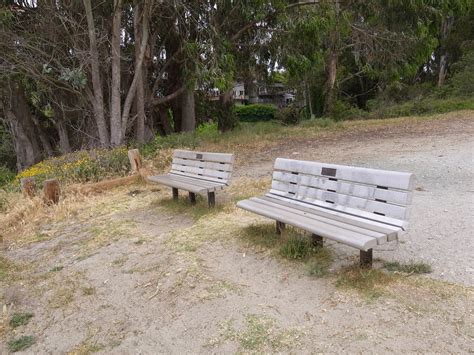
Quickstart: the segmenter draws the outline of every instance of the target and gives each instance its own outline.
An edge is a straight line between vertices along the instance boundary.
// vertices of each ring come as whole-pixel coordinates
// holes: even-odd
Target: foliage
[[[19,312],[13,314],[9,322],[10,326],[14,328],[24,325],[28,324],[29,320],[33,317],[33,313],[26,312],[26,313]]]
[[[4,186],[11,182],[15,177],[15,173],[8,168],[4,166],[0,165],[0,189],[3,185]]]
[[[267,121],[274,120],[276,117],[277,108],[271,105],[257,104],[253,104],[247,105],[236,106],[234,110],[240,122],[248,122]]]
[[[465,96],[465,97],[474,95],[474,41],[468,45],[467,43],[464,48],[465,52],[457,63],[452,66],[452,69],[454,73],[450,81],[451,91],[453,95],[458,96]]]
[[[381,118],[398,117],[418,115],[423,115],[439,113],[444,113],[459,110],[470,110],[474,109],[474,99],[470,98],[451,98],[441,99],[433,97],[422,98],[424,97],[397,104],[392,104],[383,101],[371,102],[372,110],[364,117],[369,118]]]
[[[35,338],[32,336],[20,336],[19,338],[11,340],[7,343],[9,351],[14,352],[24,350],[28,348],[35,343]]]
[[[67,183],[97,181],[110,176],[124,176],[130,171],[130,164],[128,159],[127,150],[124,146],[111,150],[101,150],[81,151],[42,161],[23,171],[16,175],[14,182],[18,184],[21,178],[31,177],[35,177],[37,184],[41,184],[45,179],[55,178]]]
[[[285,243],[281,245],[280,250],[280,254],[286,258],[292,260],[302,260],[306,259],[309,255],[311,251],[312,247],[310,243],[307,238],[303,238],[299,236],[291,236],[286,239]]]
[[[15,162],[16,164],[15,154],[13,146],[12,138],[6,126],[2,122],[0,118],[0,167],[4,166],[10,169],[15,169]],[[2,184],[0,176],[0,187]],[[2,174],[0,171],[0,175]]]
[[[278,110],[276,113],[276,119],[285,124],[286,125],[293,125],[299,123],[301,119],[302,115],[302,114],[299,109],[295,106],[290,106]]]

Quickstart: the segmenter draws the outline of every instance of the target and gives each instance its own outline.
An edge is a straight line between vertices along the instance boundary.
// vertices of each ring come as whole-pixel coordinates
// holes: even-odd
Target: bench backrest
[[[278,158],[275,162],[273,175],[272,188],[270,193],[291,199],[351,214],[364,216],[374,220],[378,220],[388,223],[393,223],[393,219],[402,221],[408,219],[408,212],[407,207],[411,202],[414,185],[414,175],[410,173],[380,170],[307,161]]]
[[[175,150],[173,155],[172,166],[170,173],[196,178],[204,180],[218,182],[227,185],[231,176],[234,160],[233,154],[203,152],[180,150]]]

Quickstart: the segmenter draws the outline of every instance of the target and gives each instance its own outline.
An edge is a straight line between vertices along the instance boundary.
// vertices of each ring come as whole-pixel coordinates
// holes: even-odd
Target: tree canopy
[[[242,82],[250,103],[256,102],[257,92],[256,82],[281,83],[292,88],[308,117],[334,115],[340,106],[366,110],[371,102],[395,85],[411,86],[426,83],[440,87],[454,85],[457,96],[472,92],[472,76],[473,60],[474,10],[470,0],[389,0],[312,0],[308,1],[258,0],[247,1],[197,0],[110,0],[98,2],[87,0],[5,0],[0,10],[0,74],[1,78],[0,123],[0,164],[21,170],[48,156],[95,147],[114,147],[132,143],[144,144],[158,134],[165,135],[175,132],[193,131],[201,121],[199,107],[207,107],[222,132],[231,129],[238,123],[233,107],[232,92],[235,82]],[[211,101],[210,92],[218,88],[218,98]]]

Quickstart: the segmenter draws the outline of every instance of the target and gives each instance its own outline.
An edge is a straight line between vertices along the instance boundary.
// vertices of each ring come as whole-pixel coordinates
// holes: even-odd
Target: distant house
[[[275,83],[270,85],[263,85],[258,88],[258,103],[272,104],[279,107],[285,107],[289,105],[295,101],[295,94],[294,90],[286,88],[285,84],[279,83]]]
[[[281,107],[286,107],[295,101],[296,94],[293,89],[288,89],[283,83],[277,83],[273,84],[257,84],[257,98],[256,103],[269,104]],[[236,104],[249,104],[249,97],[245,90],[244,83],[238,82],[234,86],[232,92],[232,98]],[[219,89],[214,88],[209,91],[210,100],[218,100],[220,93]]]

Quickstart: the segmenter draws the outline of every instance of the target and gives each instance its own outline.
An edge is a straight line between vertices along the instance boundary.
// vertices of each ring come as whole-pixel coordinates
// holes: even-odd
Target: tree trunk
[[[63,120],[59,119],[55,123],[56,128],[58,133],[59,139],[60,150],[62,154],[69,153],[72,151],[70,144],[68,132],[65,124]]]
[[[233,89],[231,88],[219,96],[219,102],[220,106],[218,116],[218,128],[220,132],[225,132],[230,130],[234,128],[237,120],[233,111],[233,106],[232,95]]]
[[[120,146],[123,142],[121,112],[121,75],[120,71],[121,67],[121,49],[120,51],[121,29],[122,0],[114,0],[114,10],[112,23],[111,44],[111,92],[110,115],[111,141],[111,146]]]
[[[248,103],[251,104],[257,104],[258,102],[258,93],[257,86],[254,82],[252,78],[249,78],[244,84],[244,89],[245,93],[248,97]]]
[[[448,67],[448,54],[446,50],[446,41],[447,41],[453,25],[454,21],[454,16],[447,16],[442,19],[440,38],[441,36],[441,41],[439,68],[437,86],[440,87],[444,84],[447,75]]]
[[[313,108],[312,104],[312,99],[310,89],[306,79],[304,81],[304,89],[305,93],[304,96],[307,102],[305,103],[307,104],[309,108],[310,118],[313,118],[314,116]]]
[[[181,128],[182,118],[181,120],[182,114],[182,104],[180,96],[172,100],[171,104],[173,123],[174,132],[181,132]]]
[[[17,160],[17,170],[21,171],[28,167],[33,165],[41,160],[38,150],[34,147],[32,143],[28,137],[19,121],[11,110],[8,110],[6,114],[7,119],[8,119],[13,139],[15,152]]]
[[[164,107],[159,107],[159,108],[155,110],[158,110],[158,113],[160,121],[163,131],[164,135],[168,135],[172,133],[172,128],[170,124],[170,120],[168,116],[168,110]]]
[[[437,86],[439,87],[443,86],[447,75],[447,67],[448,61],[447,54],[442,54],[440,58],[439,71],[438,75],[438,79]]]
[[[104,104],[102,84],[100,73],[99,57],[94,22],[90,0],[83,0],[85,9],[88,27],[88,32],[90,44],[91,68],[91,74],[93,89],[93,97],[90,97],[92,103],[95,121],[96,122],[100,141],[103,147],[110,147],[110,140],[104,113]]]
[[[134,21],[135,33],[141,32],[136,40],[135,46],[140,43],[138,54],[135,47],[135,73],[123,105],[122,124],[122,136],[124,137],[127,130],[128,120],[130,115],[130,111],[139,81],[142,81],[141,86],[143,89],[143,60],[145,56],[146,47],[148,43],[148,35],[149,5],[149,1],[144,1],[142,12],[139,5],[135,6],[135,12]],[[140,16],[142,21],[142,26],[141,30],[138,30],[140,22]],[[145,108],[143,107],[142,118],[144,123]]]
[[[338,54],[339,40],[339,32],[338,25],[340,8],[339,1],[336,0],[334,4],[335,16],[335,21],[334,27],[330,35],[329,52],[327,56],[326,62],[327,78],[325,86],[325,94],[324,115],[332,115],[336,96],[335,87],[336,80],[337,76]]]
[[[50,157],[54,155],[53,147],[52,146],[49,140],[47,135],[42,128],[40,123],[35,115],[31,115],[32,120],[36,128],[37,134],[41,142],[43,149],[44,153],[45,152],[44,156],[46,157]]]
[[[23,90],[17,83],[11,85],[11,91],[9,107],[7,110],[7,118],[9,121],[15,141],[15,147],[19,153],[17,163],[18,170],[22,170],[40,161],[41,159],[41,148],[38,141],[38,137],[28,104],[25,97]]]
[[[182,106],[181,115],[181,132],[190,132],[194,131],[196,126],[195,108],[195,104],[194,87],[187,87],[181,96],[181,108]]]

